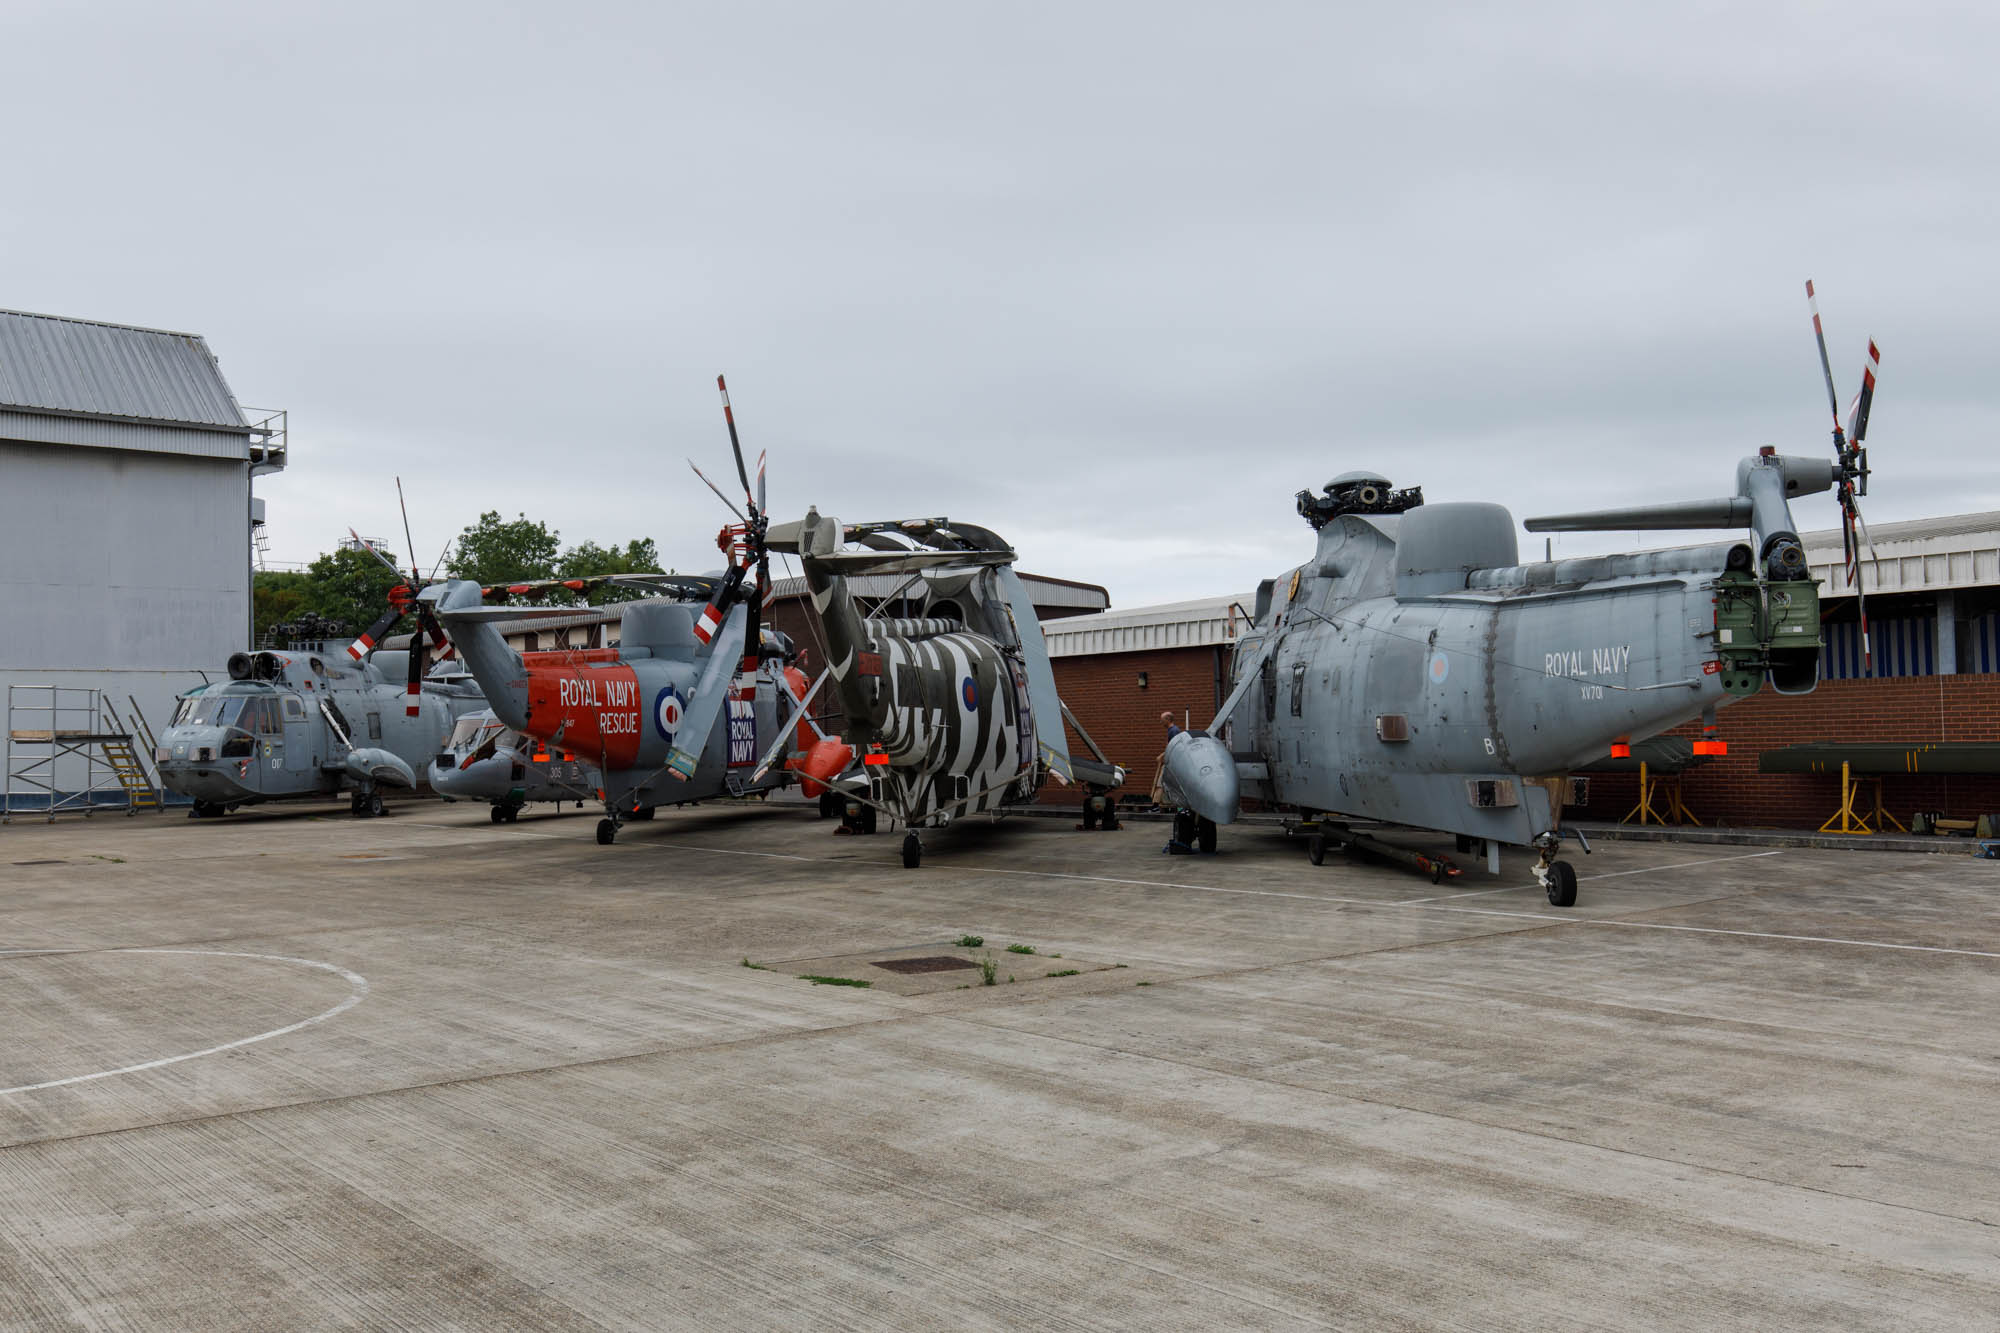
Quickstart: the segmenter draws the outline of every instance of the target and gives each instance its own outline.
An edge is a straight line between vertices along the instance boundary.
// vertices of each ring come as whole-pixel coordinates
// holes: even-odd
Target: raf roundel
[[[979,693],[976,681],[973,676],[968,675],[963,681],[961,691],[962,699],[967,712],[977,712],[979,700]]]
[[[1433,685],[1443,685],[1447,679],[1449,674],[1449,664],[1446,655],[1442,652],[1434,652],[1429,661],[1427,668],[1428,678]]]
[[[684,702],[676,690],[670,686],[659,692],[653,711],[656,728],[661,738],[671,742],[680,723],[684,710]]]

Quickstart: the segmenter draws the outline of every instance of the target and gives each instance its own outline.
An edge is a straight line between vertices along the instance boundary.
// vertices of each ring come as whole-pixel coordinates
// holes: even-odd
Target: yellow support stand
[[[1653,823],[1665,826],[1670,823],[1685,823],[1699,826],[1703,824],[1685,804],[1682,796],[1681,775],[1677,774],[1656,778],[1651,775],[1648,763],[1642,761],[1639,768],[1639,802],[1619,823],[1631,823],[1636,818],[1640,824]],[[1656,796],[1665,800],[1667,809],[1664,816],[1653,806]]]
[[[1907,828],[1886,810],[1883,797],[1883,778],[1879,776],[1856,778],[1852,775],[1850,762],[1843,761],[1841,770],[1842,802],[1840,809],[1823,824],[1819,831],[1845,834],[1868,835],[1891,826],[1902,832],[1908,832]],[[1866,816],[1855,809],[1855,802],[1864,784],[1872,784],[1873,809]],[[1871,818],[1875,821],[1872,827],[1869,822]]]

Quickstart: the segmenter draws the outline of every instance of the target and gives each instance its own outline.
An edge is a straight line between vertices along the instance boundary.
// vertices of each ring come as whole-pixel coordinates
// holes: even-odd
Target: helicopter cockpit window
[[[497,724],[488,719],[475,716],[461,717],[455,725],[445,748],[456,751],[472,744],[483,728]]]
[[[235,724],[245,701],[241,696],[208,696],[186,700],[188,707],[181,720],[188,724],[219,727],[227,727]]]
[[[276,734],[280,729],[278,710],[274,699],[266,697],[246,699],[236,725],[246,731],[262,734]]]

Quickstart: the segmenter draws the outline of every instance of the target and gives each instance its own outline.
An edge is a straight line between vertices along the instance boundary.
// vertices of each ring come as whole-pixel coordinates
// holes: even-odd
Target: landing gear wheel
[[[878,824],[878,812],[874,806],[864,806],[861,817],[861,832],[871,836],[877,832]]]
[[[507,809],[500,805],[496,804],[490,807],[490,822],[497,825],[507,821]]]
[[[1120,828],[1115,801],[1108,801],[1103,816],[1100,826],[1101,831],[1116,831]]]
[[[1082,807],[1082,815],[1081,830],[1086,831],[1093,831],[1097,828],[1099,816],[1096,804],[1096,798],[1087,797]]]
[[[368,817],[379,817],[385,814],[385,808],[383,800],[379,793],[370,793],[366,799],[365,807]]]
[[[913,869],[920,865],[922,854],[922,845],[918,834],[913,830],[906,833],[901,849],[903,866]]]
[[[1560,907],[1569,907],[1574,905],[1577,899],[1577,878],[1573,867],[1566,861],[1558,860],[1552,862],[1548,868],[1545,883],[1548,902],[1552,905]]]
[[[617,822],[609,818],[599,820],[596,831],[596,840],[599,845],[612,845],[615,839],[618,828]]]
[[[1204,817],[1197,821],[1197,837],[1199,849],[1203,854],[1214,854],[1217,843],[1217,825],[1211,820]]]
[[[1310,863],[1315,866],[1324,865],[1327,849],[1327,843],[1325,838],[1322,834],[1314,833],[1307,839],[1307,853]]]
[[[517,823],[522,807],[518,805],[511,805],[506,808],[505,815],[505,822],[509,824]]]
[[[1192,811],[1183,810],[1175,813],[1172,824],[1172,840],[1186,846],[1191,846],[1195,841],[1197,829],[1197,818]]]
[[[841,814],[841,803],[836,794],[830,791],[820,793],[818,800],[818,818],[825,819],[837,817]]]

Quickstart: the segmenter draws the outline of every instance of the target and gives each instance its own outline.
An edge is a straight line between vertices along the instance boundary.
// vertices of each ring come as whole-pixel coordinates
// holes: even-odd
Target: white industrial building
[[[253,477],[285,466],[283,413],[244,414],[204,340],[197,335],[0,310],[0,626],[0,703],[14,702],[9,731],[51,726],[18,713],[39,690],[100,691],[127,715],[135,704],[155,730],[166,724],[176,692],[221,673],[230,654],[250,643]]]

